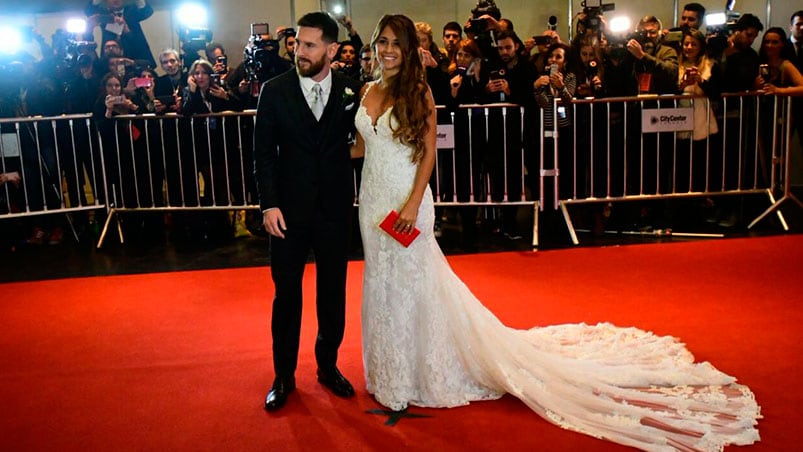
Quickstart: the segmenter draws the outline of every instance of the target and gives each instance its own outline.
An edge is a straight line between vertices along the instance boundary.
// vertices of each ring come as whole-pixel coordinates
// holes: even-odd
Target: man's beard
[[[316,75],[321,72],[324,68],[326,64],[326,59],[324,54],[318,61],[312,61],[305,58],[306,61],[309,61],[310,66],[305,69],[299,64],[301,59],[300,57],[296,56],[296,69],[298,74],[303,77],[310,77]]]

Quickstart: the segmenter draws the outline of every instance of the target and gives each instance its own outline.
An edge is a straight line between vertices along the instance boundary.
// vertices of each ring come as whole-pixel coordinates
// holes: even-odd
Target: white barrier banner
[[[686,108],[669,108],[647,109],[642,110],[642,133],[668,132],[687,131],[693,130],[693,108],[690,107]]]
[[[454,142],[454,125],[450,124],[439,124],[437,127],[437,138],[436,149],[452,149],[455,147]]]
[[[17,140],[17,137],[15,133],[2,133],[0,140],[0,157],[20,157],[20,151]]]

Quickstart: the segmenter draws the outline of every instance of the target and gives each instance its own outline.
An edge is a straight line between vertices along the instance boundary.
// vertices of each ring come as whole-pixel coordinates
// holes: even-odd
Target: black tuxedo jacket
[[[254,171],[262,210],[279,207],[287,223],[308,222],[323,219],[330,221],[349,221],[354,195],[349,139],[354,130],[354,119],[359,103],[359,82],[334,72],[331,91],[320,121],[316,120],[304,97],[296,71],[289,71],[263,84],[258,101],[254,138]]]

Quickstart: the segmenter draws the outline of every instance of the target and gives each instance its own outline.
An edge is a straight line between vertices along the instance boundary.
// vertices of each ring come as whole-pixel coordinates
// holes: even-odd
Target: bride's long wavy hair
[[[393,107],[392,114],[396,120],[398,126],[393,129],[393,136],[413,148],[411,159],[415,164],[420,161],[424,154],[424,137],[428,130],[427,118],[431,112],[427,100],[428,87],[426,79],[426,73],[419,52],[419,44],[414,23],[408,17],[401,15],[384,15],[377,25],[371,39],[371,46],[376,60],[380,62],[376,67],[375,79],[381,78],[381,59],[377,47],[377,42],[383,30],[387,27],[391,29],[398,39],[402,55],[402,62],[399,72],[391,78],[381,80],[386,85],[390,103]]]

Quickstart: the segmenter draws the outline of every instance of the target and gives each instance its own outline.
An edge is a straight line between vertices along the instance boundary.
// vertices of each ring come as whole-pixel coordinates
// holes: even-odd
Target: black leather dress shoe
[[[341,374],[337,368],[332,369],[327,371],[319,368],[317,372],[317,379],[321,384],[332,391],[335,395],[346,398],[354,396],[355,392],[352,386],[346,378]]]
[[[285,403],[289,394],[295,389],[295,381],[293,377],[287,378],[281,378],[277,377],[274,382],[265,400],[265,409],[269,411],[279,410]]]

